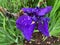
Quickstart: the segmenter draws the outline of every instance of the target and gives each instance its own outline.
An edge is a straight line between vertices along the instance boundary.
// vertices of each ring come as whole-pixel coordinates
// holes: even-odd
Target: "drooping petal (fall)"
[[[30,17],[26,15],[23,15],[19,17],[16,21],[16,27],[20,30],[21,30],[25,38],[29,41],[30,40],[35,27],[35,23],[36,22],[32,21],[31,17]]]
[[[39,11],[38,11],[35,13],[39,16],[43,16],[48,13],[52,10],[52,6],[48,6],[44,8],[40,8]]]
[[[43,20],[38,22],[38,30],[46,36],[51,36],[49,35],[48,24],[48,20],[46,18],[44,19]]]

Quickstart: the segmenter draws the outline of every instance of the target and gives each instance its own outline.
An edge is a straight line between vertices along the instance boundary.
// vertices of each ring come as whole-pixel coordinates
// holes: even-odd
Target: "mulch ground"
[[[60,39],[56,37],[52,37],[54,36],[46,38],[44,35],[39,32],[34,32],[36,33],[33,33],[31,41],[24,40],[24,45],[60,45]]]

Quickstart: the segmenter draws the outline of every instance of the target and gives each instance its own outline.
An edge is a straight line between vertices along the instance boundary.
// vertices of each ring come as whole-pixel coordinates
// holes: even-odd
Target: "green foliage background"
[[[5,18],[1,12],[0,13],[0,45],[10,45],[14,43],[16,43],[16,45],[23,45],[23,41],[24,39],[22,33],[17,29],[16,28],[15,23],[16,19],[13,18],[9,19],[6,17]],[[50,6],[54,7],[53,8],[51,12],[49,12],[51,13],[47,15],[49,16],[51,20],[50,19],[49,27],[50,35],[53,36],[60,37],[60,0],[47,0],[47,3],[43,5]],[[38,3],[39,0],[0,0],[0,6],[1,6],[7,9],[11,12],[15,13],[19,11],[22,7],[36,7]],[[36,32],[36,31],[35,30],[35,32]]]

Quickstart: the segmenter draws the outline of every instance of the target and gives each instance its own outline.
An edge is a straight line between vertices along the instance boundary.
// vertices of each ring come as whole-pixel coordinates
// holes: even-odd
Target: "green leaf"
[[[60,15],[60,12],[59,12],[57,17],[55,19],[57,18],[56,22],[54,21],[55,22],[54,26],[51,30],[50,32],[51,36],[60,36],[59,33],[60,35],[60,17],[59,19]],[[52,23],[52,22],[51,21],[51,23]],[[51,24],[51,26],[52,26],[52,25]]]

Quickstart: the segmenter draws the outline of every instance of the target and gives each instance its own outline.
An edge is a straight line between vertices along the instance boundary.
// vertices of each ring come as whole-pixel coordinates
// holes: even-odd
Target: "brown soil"
[[[37,32],[33,33],[33,35],[31,41],[28,42],[27,40],[24,40],[24,45],[60,45],[60,39],[56,37],[49,37],[47,38],[39,32]]]

